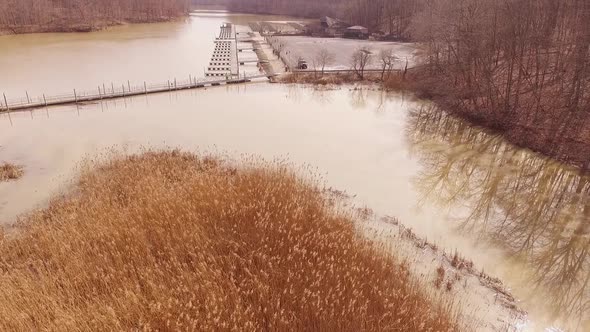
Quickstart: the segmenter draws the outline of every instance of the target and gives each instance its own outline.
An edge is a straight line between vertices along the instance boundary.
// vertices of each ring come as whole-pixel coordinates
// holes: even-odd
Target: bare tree
[[[318,66],[321,70],[321,74],[323,77],[324,71],[326,66],[329,66],[334,63],[336,59],[334,54],[324,47],[323,47],[317,52],[316,56],[313,59],[314,68],[317,72]]]
[[[274,43],[275,47],[275,51],[277,55],[278,56],[280,57],[282,53],[285,49],[287,45],[287,43],[283,40],[278,40]]]
[[[381,78],[382,82],[385,78],[385,74],[387,71],[387,77],[388,79],[390,75],[392,70],[395,63],[398,59],[394,54],[394,53],[393,49],[382,49],[380,52],[379,59],[382,67]]]
[[[360,79],[364,79],[364,75],[366,67],[371,63],[372,57],[372,53],[367,47],[363,47],[358,49],[353,53],[351,61],[352,69],[357,75]]]

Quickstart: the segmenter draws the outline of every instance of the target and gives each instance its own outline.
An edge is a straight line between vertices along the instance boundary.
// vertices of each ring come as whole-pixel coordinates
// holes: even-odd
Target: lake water
[[[245,85],[157,94],[75,106],[66,106],[0,115],[0,159],[24,165],[26,173],[22,180],[0,184],[0,222],[11,224],[18,215],[44,203],[68,183],[81,160],[100,154],[111,148],[132,152],[144,147],[180,147],[187,150],[210,151],[237,157],[243,154],[253,154],[268,158],[286,158],[297,165],[306,164],[323,174],[327,184],[355,196],[357,204],[371,208],[380,214],[395,216],[421,236],[450,250],[456,249],[488,273],[501,278],[520,300],[523,308],[531,313],[530,331],[552,326],[581,331],[589,329],[589,266],[590,178],[564,165],[508,144],[496,135],[491,135],[406,96],[350,87],[322,91],[306,86],[253,83]],[[160,81],[198,71],[208,63],[213,47],[212,41],[221,23],[228,21],[239,23],[267,18],[216,12],[198,12],[183,22],[117,27],[106,31],[87,34],[52,34],[0,37],[0,90],[8,94],[61,92],[75,86],[92,87],[106,81]]]
[[[32,97],[47,95],[72,94],[73,90],[82,91],[97,91],[99,86],[104,85],[109,88],[113,85],[119,88],[123,85],[143,86],[143,83],[165,83],[169,80],[187,80],[191,77],[204,77],[204,71],[210,61],[214,48],[213,40],[219,33],[221,24],[228,22],[235,24],[246,24],[251,21],[289,19],[289,17],[257,15],[231,14],[220,11],[193,12],[189,18],[178,22],[124,25],[97,32],[81,34],[54,33],[4,36],[0,36],[0,97],[4,92],[8,99],[25,98],[27,93]]]

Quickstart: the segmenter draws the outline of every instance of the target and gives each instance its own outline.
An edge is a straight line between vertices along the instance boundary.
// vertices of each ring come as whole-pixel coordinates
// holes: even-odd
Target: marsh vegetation
[[[358,234],[354,229],[352,215],[326,196],[315,178],[300,178],[282,161],[267,163],[254,158],[230,163],[218,159],[174,151],[170,152],[147,152],[85,166],[74,193],[53,199],[47,208],[31,213],[17,224],[12,232],[3,236],[0,243],[0,265],[3,286],[0,290],[0,328],[9,331],[54,330],[213,330],[217,329],[258,331],[311,330],[367,331],[397,330],[420,331],[452,331],[458,329],[457,320],[448,306],[437,302],[421,291],[418,282],[410,276],[406,265]]]
[[[0,182],[19,179],[24,173],[23,167],[21,166],[6,162],[1,164],[0,165]]]

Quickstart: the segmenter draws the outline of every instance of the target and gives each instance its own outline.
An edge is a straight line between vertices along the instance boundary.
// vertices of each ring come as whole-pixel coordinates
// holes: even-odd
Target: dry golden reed
[[[24,173],[24,171],[22,167],[9,163],[2,163],[4,164],[0,164],[0,182],[19,179]]]
[[[280,163],[252,163],[234,167],[217,159],[174,151],[170,152],[152,152],[114,159],[90,171],[83,171],[74,193],[53,200],[48,207],[23,218],[15,231],[3,236],[0,245],[0,330],[6,331],[291,331],[457,331],[456,321],[447,308],[436,304],[423,295],[403,264],[384,254],[357,235],[351,220],[334,210],[333,206],[310,180],[302,180]]]
[[[297,72],[282,76],[277,80],[282,83],[287,83],[324,85],[340,85],[348,83],[353,83],[358,81],[358,77],[351,73],[323,73],[325,74],[317,73],[306,73]]]

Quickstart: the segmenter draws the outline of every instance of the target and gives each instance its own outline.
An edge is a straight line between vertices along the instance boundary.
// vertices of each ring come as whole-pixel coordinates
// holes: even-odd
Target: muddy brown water
[[[0,222],[6,225],[15,221],[18,215],[44,205],[50,197],[67,188],[81,160],[102,154],[114,147],[119,151],[134,152],[144,147],[174,147],[229,155],[235,158],[252,153],[268,159],[283,158],[322,175],[327,185],[354,195],[356,204],[369,207],[379,214],[395,216],[421,236],[449,250],[456,249],[486,272],[503,280],[530,313],[523,330],[561,329],[582,331],[589,329],[590,229],[590,179],[569,167],[507,143],[501,138],[448,116],[429,105],[402,95],[344,87],[331,90],[318,90],[305,86],[253,83],[247,85],[222,87],[135,97],[77,106],[66,106],[0,115],[0,159],[25,165],[26,174],[21,180],[0,184]],[[213,36],[223,21],[245,22],[264,18],[214,12],[199,12],[184,22],[118,27],[107,31],[85,34],[52,34],[0,37],[0,90],[16,94],[25,89],[32,91],[62,91],[74,86],[93,86],[107,79],[163,80],[207,65],[213,46]]]
[[[144,82],[154,84],[165,83],[169,80],[187,80],[191,77],[204,77],[204,70],[211,58],[214,48],[213,39],[219,35],[221,23],[229,22],[235,24],[246,24],[251,21],[272,20],[289,20],[293,18],[278,16],[232,14],[221,11],[195,11],[189,18],[173,22],[116,26],[103,31],[88,33],[54,33],[0,36],[0,98],[4,92],[8,99],[26,99],[27,93],[32,97],[67,94],[72,95],[73,89],[97,92],[99,87],[105,86],[108,92],[113,85],[118,88],[130,86],[143,86]]]

